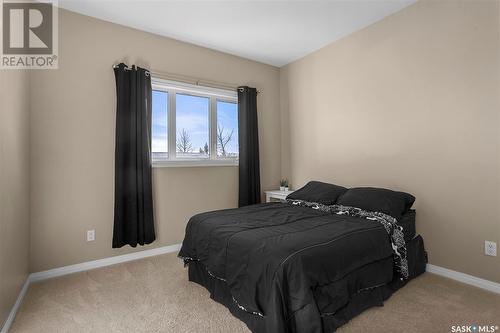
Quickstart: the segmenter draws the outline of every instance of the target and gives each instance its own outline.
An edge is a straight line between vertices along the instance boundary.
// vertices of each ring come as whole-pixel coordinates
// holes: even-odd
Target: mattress
[[[334,206],[330,207],[321,207],[314,203],[302,202],[305,206],[288,203],[260,204],[233,209],[203,213],[193,216],[186,227],[186,235],[179,255],[185,262],[200,261],[211,275],[227,283],[234,300],[242,310],[264,319],[266,325],[265,332],[271,333],[300,332],[321,332],[321,311],[331,312],[342,307],[350,295],[360,290],[386,284],[393,280],[394,273],[403,278],[408,276],[404,236],[396,226],[394,218],[376,213]],[[346,276],[357,269],[377,262],[384,265],[375,267],[368,272],[360,272],[358,278]],[[318,295],[331,297],[321,297],[321,307],[317,306]],[[338,214],[327,209],[339,209]],[[305,286],[317,286],[317,291]],[[346,285],[349,289],[344,293]]]
[[[315,203],[301,202],[300,204],[290,203],[264,204],[204,213],[193,216],[186,227],[186,235],[179,255],[189,267],[190,280],[204,285],[211,293],[213,298],[224,304],[254,332],[318,332],[331,331],[368,307],[379,305],[415,273],[414,260],[410,263],[411,257],[425,258],[422,237],[411,238],[415,233],[415,211],[409,211],[399,222],[385,214],[363,211],[357,208],[337,206],[321,206]],[[403,226],[403,234],[398,226]]]

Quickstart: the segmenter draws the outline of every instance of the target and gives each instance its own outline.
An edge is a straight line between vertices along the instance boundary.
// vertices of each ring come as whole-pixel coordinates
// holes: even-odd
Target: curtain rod
[[[219,88],[226,89],[243,91],[243,89],[235,85],[218,82],[216,81],[200,79],[184,75],[150,70],[146,70],[146,75],[156,76],[155,77],[177,81],[181,81],[181,82],[195,85],[200,86],[205,86],[215,88]],[[133,69],[125,66],[124,70],[131,70]],[[118,65],[112,65],[113,69],[118,67]],[[258,95],[262,91],[257,90]]]

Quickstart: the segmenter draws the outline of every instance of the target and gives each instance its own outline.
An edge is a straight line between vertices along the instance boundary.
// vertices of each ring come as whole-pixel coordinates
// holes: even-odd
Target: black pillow
[[[325,183],[317,181],[309,181],[306,185],[287,196],[287,199],[294,200],[301,200],[305,201],[318,203],[326,205],[333,205],[337,201],[338,197],[342,195],[347,189],[341,186]]]
[[[415,201],[415,197],[410,194],[404,192],[400,192],[379,188],[359,187],[361,188],[352,188],[348,190],[338,199],[337,204],[346,206],[350,206],[360,208],[369,211],[381,212],[400,219],[403,214],[409,210]]]

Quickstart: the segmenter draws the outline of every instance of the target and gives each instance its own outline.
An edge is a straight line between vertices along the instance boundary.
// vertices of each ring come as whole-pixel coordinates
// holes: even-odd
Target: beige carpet
[[[10,332],[14,333],[23,332],[182,332],[250,332],[244,324],[232,316],[226,308],[210,299],[208,293],[203,287],[187,281],[187,271],[173,253],[40,282],[31,285]],[[451,332],[451,325],[481,324],[500,325],[500,296],[441,277],[426,273],[393,295],[384,306],[368,310],[341,328],[338,332]]]

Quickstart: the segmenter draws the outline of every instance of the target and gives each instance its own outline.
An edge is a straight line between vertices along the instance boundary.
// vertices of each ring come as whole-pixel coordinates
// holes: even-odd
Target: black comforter
[[[210,275],[226,282],[235,303],[243,310],[263,318],[267,332],[322,332],[321,317],[333,313],[347,303],[352,294],[386,284],[393,280],[394,271],[393,258],[394,254],[389,235],[382,224],[372,220],[330,213],[308,207],[295,206],[287,203],[271,203],[200,214],[191,218],[186,229],[186,236],[179,254],[186,262],[195,261],[202,263]]]

